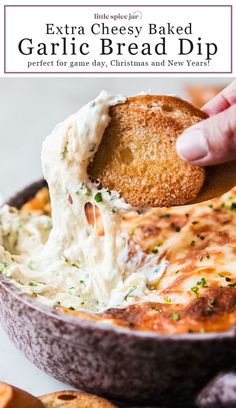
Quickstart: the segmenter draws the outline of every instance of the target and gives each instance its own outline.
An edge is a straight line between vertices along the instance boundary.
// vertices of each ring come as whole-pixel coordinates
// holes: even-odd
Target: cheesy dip
[[[234,190],[225,197],[197,205],[175,208],[150,210],[140,215],[119,197],[118,192],[101,189],[89,180],[87,167],[97,150],[109,121],[109,107],[126,99],[120,96],[113,96],[103,91],[98,97],[56,127],[43,143],[42,156],[43,175],[49,187],[42,190],[20,210],[5,205],[0,211],[0,270],[24,293],[35,297],[38,301],[68,313],[138,329],[145,329],[168,333],[188,332],[200,332],[226,329],[236,322],[236,199]]]

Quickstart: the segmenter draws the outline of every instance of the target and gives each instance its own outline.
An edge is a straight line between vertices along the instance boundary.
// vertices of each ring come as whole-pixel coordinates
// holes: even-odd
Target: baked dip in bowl
[[[36,365],[55,377],[73,386],[120,400],[142,403],[152,402],[168,406],[175,401],[176,406],[187,406],[194,401],[200,390],[222,369],[228,370],[233,367],[235,356],[236,288],[236,189],[222,197],[193,206],[148,209],[139,213],[123,200],[116,191],[106,189],[91,181],[87,173],[87,166],[97,150],[109,121],[109,108],[125,100],[121,97],[115,97],[103,92],[93,101],[56,127],[44,142],[42,153],[44,180],[38,181],[12,197],[0,211],[0,308],[2,322],[12,340]]]

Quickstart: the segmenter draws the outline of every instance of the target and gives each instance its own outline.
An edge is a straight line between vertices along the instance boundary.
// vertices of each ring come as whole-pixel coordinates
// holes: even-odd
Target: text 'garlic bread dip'
[[[125,97],[114,97],[103,91],[96,99],[57,126],[44,142],[42,154],[43,169],[49,190],[45,188],[19,210],[5,205],[0,212],[0,268],[21,291],[35,297],[41,302],[65,312],[108,323],[126,326],[131,328],[152,330],[165,333],[196,332],[228,329],[236,320],[236,213],[236,195],[234,190],[227,196],[194,206],[153,209],[139,216],[114,190],[100,189],[91,181],[87,173],[87,167],[97,151],[110,120],[109,110],[125,101]]]

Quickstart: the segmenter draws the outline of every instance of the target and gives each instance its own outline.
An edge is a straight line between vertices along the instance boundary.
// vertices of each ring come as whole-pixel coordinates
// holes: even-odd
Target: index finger
[[[225,88],[222,91],[206,104],[203,106],[202,110],[208,114],[210,116],[216,115],[217,114],[225,110],[236,103],[236,80],[235,80]]]

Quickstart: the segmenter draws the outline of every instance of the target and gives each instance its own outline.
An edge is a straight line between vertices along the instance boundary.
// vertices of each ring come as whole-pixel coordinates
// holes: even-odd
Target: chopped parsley
[[[160,312],[162,310],[155,305],[152,305],[149,307],[153,310]]]
[[[178,313],[177,312],[173,312],[172,315],[173,322],[174,321],[179,321],[180,319],[180,317]]]
[[[73,263],[75,262],[71,263],[71,266],[76,268],[79,269],[80,267],[78,263]]]
[[[75,309],[76,311],[75,307],[71,306],[67,309],[74,311]]]
[[[152,249],[152,253],[155,254],[157,254],[159,251],[157,247],[156,247]]]
[[[61,153],[61,159],[64,160],[66,156],[66,155],[68,152],[68,146],[69,142],[68,140],[65,144]]]
[[[98,202],[102,202],[103,201],[102,194],[101,192],[97,192],[94,197],[94,199],[98,204]]]
[[[224,278],[226,276],[222,273],[218,273],[218,277],[219,276]]]
[[[198,287],[199,286],[200,286],[204,287],[202,288],[207,287],[207,283],[205,277],[202,277],[200,281],[197,282]]]
[[[166,303],[170,303],[173,301],[167,296],[166,297],[165,295],[164,300]]]
[[[165,218],[163,219],[167,218],[170,218],[170,214],[164,214],[160,215],[160,218]]]
[[[232,209],[230,210],[236,212],[236,204],[234,201],[231,205],[230,209]]]
[[[193,286],[192,288],[191,286],[191,290],[196,296],[197,298],[198,296],[199,289],[198,286]]]
[[[5,272],[5,271],[9,266],[9,264],[5,262],[1,263],[0,264],[0,272]]]
[[[199,221],[194,221],[193,220],[192,225],[195,225],[199,223]]]
[[[190,246],[195,246],[196,241],[194,240],[192,240],[190,244]]]
[[[27,284],[32,287],[38,286],[37,285],[37,283],[32,281],[31,281]]]
[[[174,223],[172,225],[173,229],[174,228],[176,232],[180,232],[181,230],[181,228],[177,225]]]
[[[74,267],[78,269],[80,268],[79,264],[79,260],[75,261],[77,262],[72,261],[68,258],[63,255],[62,254],[62,258],[64,261],[66,263],[72,267]]]
[[[209,208],[213,208],[213,205],[211,204],[208,205]]]
[[[28,284],[29,286],[34,287],[41,284],[42,285],[46,285],[46,283],[45,282],[37,281],[29,281]]]
[[[202,262],[204,258],[204,256],[203,254],[200,258],[200,262]],[[205,256],[208,260],[210,257],[211,256],[207,253]]]
[[[136,286],[131,287],[130,289],[124,297],[125,298],[123,298],[126,302],[128,298],[131,294],[136,288]]]

